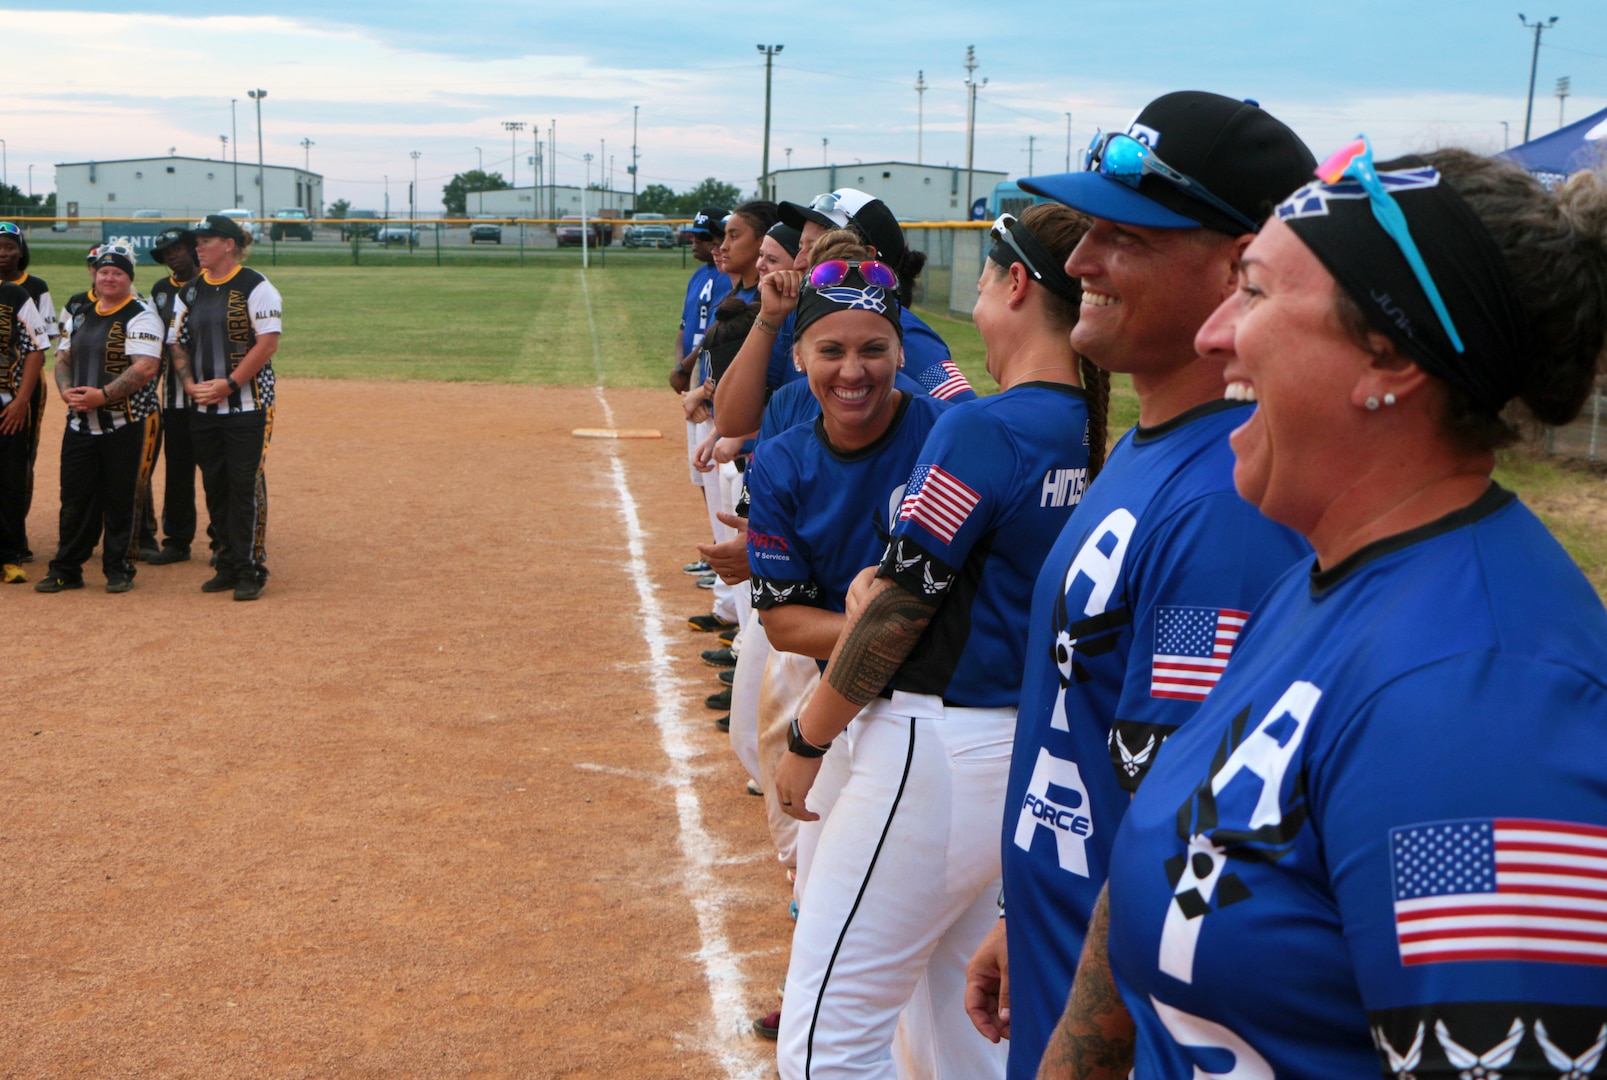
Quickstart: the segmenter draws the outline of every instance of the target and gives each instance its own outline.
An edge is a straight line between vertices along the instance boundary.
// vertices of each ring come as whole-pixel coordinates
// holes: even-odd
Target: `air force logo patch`
[[[885,292],[881,287],[868,286],[864,289],[842,286],[818,289],[818,294],[850,310],[868,310],[884,315],[887,310]]]
[[[1368,194],[1358,181],[1346,178],[1332,185],[1315,182],[1302,187],[1276,208],[1278,219],[1285,220],[1328,215],[1330,201],[1366,199]],[[1440,183],[1440,174],[1431,165],[1413,169],[1378,173],[1378,177],[1385,189],[1393,195],[1412,190],[1435,187]]]

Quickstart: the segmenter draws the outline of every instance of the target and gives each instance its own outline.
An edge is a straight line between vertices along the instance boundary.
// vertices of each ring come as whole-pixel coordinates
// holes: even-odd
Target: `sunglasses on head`
[[[1363,135],[1343,147],[1315,170],[1315,175],[1326,184],[1333,185],[1347,177],[1355,180],[1367,195],[1375,220],[1401,251],[1458,354],[1464,352],[1464,346],[1435,283],[1410,232],[1404,213],[1377,175],[1369,140]]]
[[[834,259],[820,263],[809,272],[809,284],[817,289],[839,285],[845,280],[851,270],[857,269],[867,285],[893,290],[898,289],[898,279],[894,271],[884,263],[875,260],[853,261]]]
[[[97,248],[94,253],[96,258],[108,255],[120,255],[132,260],[135,256],[134,250],[131,246],[120,243],[106,243]]]
[[[1149,146],[1130,136],[1119,132],[1108,133],[1098,132],[1085,154],[1085,171],[1097,172],[1136,190],[1146,172],[1173,184],[1182,194],[1219,210],[1250,233],[1259,230],[1256,223],[1211,192],[1200,182],[1173,168],[1160,159]]]
[[[9,222],[0,222],[0,235],[7,235],[20,237],[22,233],[19,227],[13,223]]]
[[[1041,284],[1044,280],[1044,274],[1035,264],[1013,233],[1013,227],[1019,223],[1018,219],[1008,213],[1002,213],[995,221],[990,234],[993,240],[1004,243],[1013,251],[1030,274]]]

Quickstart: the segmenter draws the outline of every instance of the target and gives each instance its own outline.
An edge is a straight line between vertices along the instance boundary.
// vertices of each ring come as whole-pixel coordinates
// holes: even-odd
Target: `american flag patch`
[[[939,466],[922,464],[913,471],[898,513],[899,521],[909,520],[919,524],[945,544],[952,544],[956,534],[980,500],[978,493]]]
[[[926,385],[929,396],[942,400],[946,400],[972,389],[966,377],[950,359],[944,359],[941,363],[928,368],[923,372],[921,381]]]
[[[1220,678],[1249,613],[1239,610],[1175,606],[1162,606],[1157,609],[1150,693],[1152,697],[1202,702]]]
[[[1390,830],[1396,930],[1402,962],[1407,966],[1446,961],[1521,960],[1607,965],[1607,828],[1565,822],[1519,819],[1485,819],[1424,824]]]

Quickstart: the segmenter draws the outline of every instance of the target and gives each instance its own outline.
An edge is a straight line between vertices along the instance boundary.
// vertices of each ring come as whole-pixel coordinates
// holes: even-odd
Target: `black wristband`
[[[805,758],[819,758],[824,756],[831,746],[830,741],[820,747],[811,743],[801,734],[800,718],[794,717],[789,727],[787,749],[792,753]]]
[[[225,380],[232,392],[238,392],[239,386],[231,375],[225,377]]]

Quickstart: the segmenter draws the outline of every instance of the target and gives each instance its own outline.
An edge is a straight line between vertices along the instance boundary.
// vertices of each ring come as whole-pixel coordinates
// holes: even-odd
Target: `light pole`
[[[1530,137],[1532,115],[1539,48],[1543,31],[1552,27],[1559,19],[1555,15],[1544,21],[1537,19],[1532,25],[1521,12],[1519,18],[1523,27],[1534,29],[1534,41],[1523,140],[1526,144]]]
[[[557,158],[556,141],[556,119],[552,118],[549,130],[548,148],[550,157],[551,185],[551,194],[550,217],[555,219],[559,217],[556,207],[557,196],[556,191],[557,184],[556,179]]]
[[[979,85],[973,75],[978,65],[975,58],[974,46],[968,46],[965,67],[967,74],[965,82],[968,92],[967,151],[967,198],[965,211],[966,221],[971,219],[974,191],[974,146],[976,98]],[[988,83],[986,78],[981,80],[980,86],[984,86]]]
[[[929,87],[924,78],[924,70],[918,70],[917,80],[914,86],[918,101],[918,113],[917,164],[923,163],[924,100],[924,94]]]
[[[256,102],[258,139],[259,145],[259,172],[258,176],[259,196],[259,222],[266,219],[265,208],[265,182],[262,121],[261,116],[261,102],[267,95],[267,90],[259,89],[248,91],[248,95]]]
[[[414,166],[414,178],[412,192],[410,214],[416,224],[417,218],[417,195],[418,173],[418,161],[421,156],[421,152],[415,150],[410,152],[410,157],[412,158]]]
[[[501,126],[510,133],[510,184],[513,189],[517,187],[516,158],[517,154],[517,133],[523,130],[526,126],[526,122],[516,121],[504,121]]]
[[[387,222],[389,218],[389,202],[388,179],[388,174],[384,174],[382,178],[384,185],[384,202],[383,217]]]
[[[477,182],[478,202],[478,213],[483,213],[483,187],[485,180],[485,176],[483,168],[483,150],[479,147],[475,147],[477,155],[479,178]]]
[[[241,194],[239,190],[238,169],[238,145],[236,107],[237,99],[231,99],[231,140],[234,146],[233,159],[233,184],[234,194],[231,203],[231,208],[239,208],[241,200]]]
[[[310,147],[317,144],[309,137],[305,137],[300,143],[304,150],[304,171],[310,172]]]
[[[34,165],[30,163],[27,167],[28,173],[28,196],[30,205],[33,203],[33,196],[31,175]]]
[[[1066,162],[1065,171],[1069,173],[1072,169],[1072,115],[1069,111],[1065,113],[1067,121]]]
[[[823,136],[822,141],[822,148],[823,152],[822,159],[822,163],[823,167],[826,167],[828,163],[827,157],[828,151],[829,139]]]
[[[1509,123],[1503,120],[1499,122],[1503,128],[1503,150],[1509,149],[1510,144],[1509,139]]]
[[[583,155],[585,163],[585,181],[581,191],[581,212],[582,266],[583,270],[589,268],[589,228],[587,217],[586,193],[590,186],[590,166],[593,156],[588,152]]]
[[[1034,153],[1035,135],[1029,135],[1029,144],[1027,150],[1029,157],[1029,164],[1026,176],[1034,176]]]
[[[771,46],[762,44],[755,47],[766,57],[765,113],[764,118],[764,137],[762,163],[762,189],[767,200],[773,197],[773,184],[770,176],[769,161],[771,126],[771,94],[773,59],[782,52],[784,46],[778,44]]]
[[[1570,93],[1570,86],[1571,80],[1569,76],[1562,76],[1557,81],[1555,93],[1559,101],[1559,118],[1558,125],[1559,129],[1564,125],[1564,103],[1566,98]]]
[[[8,174],[8,165],[6,160],[7,150],[5,139],[0,139],[0,186],[9,187]]]
[[[228,148],[229,136],[220,134],[221,154],[222,159],[226,164],[228,160]]]
[[[638,135],[639,105],[634,105],[633,110],[633,128],[632,163],[629,170],[632,178],[632,211],[634,215],[637,203],[638,146],[637,141]]]

